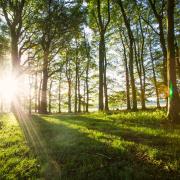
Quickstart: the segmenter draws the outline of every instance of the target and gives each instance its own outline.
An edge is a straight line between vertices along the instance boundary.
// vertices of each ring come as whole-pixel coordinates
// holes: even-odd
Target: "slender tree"
[[[134,52],[133,48],[134,44],[134,40],[133,31],[132,33],[130,22],[128,18],[122,2],[121,0],[118,0],[118,4],[120,7],[124,21],[125,25],[127,29],[129,41],[129,67],[130,75],[130,79],[132,94],[132,108],[133,110],[137,110],[137,103],[136,90],[134,74]]]

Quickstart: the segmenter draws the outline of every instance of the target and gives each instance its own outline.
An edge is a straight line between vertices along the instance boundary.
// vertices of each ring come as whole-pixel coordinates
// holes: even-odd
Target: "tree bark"
[[[123,57],[124,62],[124,66],[126,79],[126,100],[127,110],[130,110],[131,109],[130,98],[130,91],[129,78],[129,74],[128,63],[126,51],[125,42],[123,40],[124,33],[122,37],[121,31],[120,34],[120,35],[123,47],[124,59]]]
[[[61,72],[60,74],[59,83],[58,92],[59,90],[58,99],[58,112],[61,113]]]
[[[145,103],[146,99],[145,95],[146,96],[145,92],[146,86],[146,77],[144,63],[144,34],[141,22],[141,20],[139,17],[140,30],[142,39],[141,43],[141,47],[140,60],[140,64],[142,72],[141,77],[142,75],[142,86],[141,95],[141,99],[142,109],[146,109],[146,105]]]
[[[38,113],[42,112],[41,111],[41,97],[42,83],[42,77],[41,77],[39,85],[38,94]]]
[[[35,113],[37,113],[38,109],[38,74],[36,71],[35,76]]]
[[[150,54],[152,67],[153,75],[153,80],[156,93],[156,98],[157,108],[160,108],[159,95],[159,93],[157,85],[157,80],[156,76],[155,67],[154,60],[152,52],[151,39],[150,41],[150,47],[149,45],[150,50],[149,48]]]
[[[103,111],[104,109],[104,87],[103,89],[104,85],[103,83],[104,81],[104,47],[103,49],[104,45],[104,34],[103,32],[100,36],[99,51],[99,111]]]
[[[169,92],[168,103],[168,119],[174,122],[180,122],[180,114],[179,116],[180,110],[180,102],[179,93],[177,87],[176,77],[176,73],[175,69],[176,69],[175,50],[174,23],[174,11],[175,1],[173,0],[168,0],[167,12],[168,20],[167,24],[168,26],[168,33],[167,40],[168,44],[167,65],[167,75]]]
[[[88,56],[86,71],[86,77],[85,81],[86,85],[86,112],[90,111],[89,110],[89,58]]]
[[[51,113],[52,105],[52,96],[51,92],[53,83],[53,81],[51,80],[49,88],[49,113]]]
[[[180,79],[180,51],[178,46],[176,42],[176,56],[177,68],[178,76]]]
[[[107,81],[107,77],[106,73],[107,69],[107,62],[106,53],[106,49],[105,51],[104,66],[104,90],[105,104],[105,108],[104,106],[105,111],[109,111],[108,98],[108,94]],[[105,50],[105,47],[104,48]]]
[[[82,99],[80,89],[81,84],[80,83],[80,77],[78,73],[78,112],[81,112],[81,105]]]
[[[47,114],[47,91],[48,75],[48,57],[49,55],[48,50],[44,52],[43,68],[42,84],[41,99],[40,112],[44,114]]]
[[[71,82],[72,81],[68,80],[68,112],[71,113],[72,112],[71,107]]]

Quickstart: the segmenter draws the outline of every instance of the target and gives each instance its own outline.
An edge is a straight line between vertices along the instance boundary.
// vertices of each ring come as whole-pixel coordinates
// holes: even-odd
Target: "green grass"
[[[0,115],[0,179],[21,179],[36,178],[38,175],[38,164],[36,159],[33,155],[26,141],[22,131],[19,126],[15,118],[12,114],[7,115],[3,114],[5,115]]]
[[[165,112],[161,111],[141,111],[137,112],[123,112],[116,114],[110,114],[96,113],[73,115],[75,114],[49,115],[35,115],[21,127],[23,128],[30,146],[40,163],[40,173],[41,177],[48,179],[104,179],[102,180],[111,179],[115,180],[119,179],[180,179],[180,129],[179,125],[172,125],[167,122]],[[21,152],[19,156],[15,156],[9,155],[9,161],[14,158],[27,159],[26,151],[16,148]],[[28,157],[27,162],[34,162],[30,172],[38,173],[37,161]],[[8,135],[6,141],[14,141],[15,136]],[[21,132],[20,141],[25,143]],[[7,160],[4,165],[7,169],[9,165]],[[23,165],[21,165],[22,171],[25,171]],[[9,143],[9,148],[14,145]],[[27,144],[23,144],[28,150]],[[3,156],[0,160],[5,161]],[[6,119],[2,122],[10,121]],[[19,134],[20,130],[17,126],[18,130]],[[11,171],[12,176],[14,171]]]

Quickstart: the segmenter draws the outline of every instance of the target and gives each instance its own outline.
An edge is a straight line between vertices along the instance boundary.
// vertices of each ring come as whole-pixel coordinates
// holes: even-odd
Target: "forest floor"
[[[0,179],[30,178],[61,179],[89,179],[93,180],[100,179],[106,180],[127,179],[180,179],[180,125],[172,125],[167,122],[165,112],[158,110],[153,111],[123,112],[115,114],[94,113],[86,114],[36,115],[22,123],[18,123],[12,114],[8,114],[0,115]]]

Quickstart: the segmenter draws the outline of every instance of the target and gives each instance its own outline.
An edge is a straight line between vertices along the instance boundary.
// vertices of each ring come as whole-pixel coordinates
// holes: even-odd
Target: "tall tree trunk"
[[[85,81],[86,85],[86,112],[90,111],[89,110],[89,58],[88,56],[86,71],[86,77]]]
[[[38,111],[40,114],[41,110],[41,98],[42,84],[42,77],[41,77],[39,85],[38,94]]]
[[[105,78],[103,77],[107,74],[105,73],[104,75],[105,69],[104,65],[105,63],[105,52],[106,54],[105,47],[105,34],[108,26],[110,22],[110,4],[109,0],[107,0],[107,19],[106,24],[103,17],[102,16],[101,4],[100,0],[97,0],[97,6],[98,22],[97,24],[99,27],[100,40],[99,43],[99,109],[100,111],[104,110],[104,108],[108,109],[107,89],[106,84],[106,76]],[[105,93],[106,95],[105,100],[106,104],[105,106],[107,107],[104,107],[104,87],[106,88]],[[105,81],[105,85],[104,83]]]
[[[58,92],[59,90],[58,99],[58,112],[61,113],[61,75],[60,73],[59,83]]]
[[[68,80],[68,112],[71,113],[72,112],[71,107],[71,80]]]
[[[126,50],[125,43],[123,39],[123,37],[124,36],[125,37],[124,33],[122,33],[121,35],[121,31],[120,33],[120,37],[122,42],[123,47],[124,59],[123,57],[124,62],[124,66],[126,79],[126,100],[127,110],[130,110],[131,109],[130,98],[130,91],[129,76],[128,62]],[[124,35],[122,36],[122,34]]]
[[[76,49],[75,66],[75,97],[74,108],[74,112],[77,112],[78,98],[78,93],[77,95],[78,87],[78,80],[79,70],[78,53]],[[77,39],[76,41],[76,47],[77,49]]]
[[[166,86],[167,84],[167,52],[165,40],[164,35],[164,30],[163,30],[164,28],[162,20],[157,21],[159,22],[159,27],[160,33],[159,31],[160,38],[160,42],[163,53],[163,68],[164,68],[163,72],[164,82]]]
[[[77,94],[78,80],[78,69],[77,65],[78,67],[77,62],[76,60],[76,68],[75,81],[75,97],[74,108],[74,112],[77,112],[77,108],[78,100]]]
[[[134,74],[134,63],[133,54],[134,56],[133,47],[134,41],[133,34],[131,28],[130,23],[128,19],[125,11],[121,0],[119,0],[118,3],[120,7],[123,17],[126,28],[128,32],[129,44],[129,64],[130,78],[131,82],[130,80],[131,85],[132,95],[132,108],[133,110],[137,110],[137,103],[136,90]]]
[[[17,83],[19,83],[19,77],[18,77],[20,74],[20,62],[18,50],[18,37],[16,35],[15,30],[11,29],[11,52],[12,68],[12,76],[15,77]],[[20,108],[20,99],[19,92],[15,92],[14,98],[13,99],[11,103],[11,108],[12,112],[16,114],[17,116],[19,113],[17,107],[19,106]]]
[[[49,54],[47,50],[46,52],[44,52],[43,68],[43,72],[42,83],[41,100],[40,112],[46,114],[47,114],[47,91],[48,75],[48,58]]]
[[[83,112],[86,112],[86,82],[84,80],[84,85],[83,92],[84,90],[83,97]]]
[[[177,68],[178,76],[180,80],[180,52],[177,42],[176,44],[176,56]]]
[[[37,113],[38,109],[38,74],[36,71],[35,76],[35,87],[34,85],[35,89],[35,113]]]
[[[145,99],[143,87],[143,80],[142,65],[140,61],[141,61],[140,53],[139,50],[140,52],[139,47],[137,51],[136,46],[136,44],[134,43],[135,54],[136,66],[139,78],[140,86],[140,95],[141,105],[142,109],[145,109]]]
[[[68,49],[66,52],[66,63],[65,70],[66,68],[65,72],[67,80],[68,86],[68,112],[71,113],[72,112],[71,105],[72,107],[71,100],[72,96],[71,92],[72,88],[72,74],[71,70],[72,72],[70,60],[68,56]]]
[[[133,110],[137,110],[137,104],[136,89],[135,85],[134,72],[133,57],[133,43],[131,39],[130,40],[130,46],[129,61],[129,66],[130,76],[131,82],[130,80],[131,85],[132,95],[132,108]]]
[[[51,113],[52,105],[52,95],[51,91],[52,89],[53,81],[51,79],[49,89],[49,113]]]
[[[25,0],[20,0],[22,1],[16,1],[16,3],[4,1],[1,1],[1,6],[5,19],[10,30],[11,42],[11,53],[12,71],[12,75],[15,79],[16,77],[17,86],[21,86],[19,85],[19,81],[20,81],[18,76],[20,75],[20,61],[19,50],[18,46],[19,40],[22,34],[23,15],[24,15],[23,12],[25,5]],[[22,118],[18,116],[20,112],[19,112],[21,109],[20,96],[19,92],[16,92],[12,101],[11,105],[11,109],[15,114],[18,118]],[[18,110],[17,108],[18,106]]]
[[[104,82],[103,84],[104,80],[104,35],[103,32],[100,36],[102,37],[100,37],[99,50],[99,111],[105,110],[104,109],[104,90],[103,86],[104,88]]]
[[[174,11],[175,1],[173,0],[168,0],[167,14],[168,18],[168,23],[167,21],[168,29],[168,35],[167,40],[168,44],[167,65],[167,75],[169,92],[168,103],[168,119],[174,122],[180,122],[180,114],[179,116],[180,110],[180,100],[178,91],[177,86],[176,77],[176,73],[175,68],[176,70],[175,52],[175,46],[174,27]]]
[[[80,77],[78,73],[78,112],[81,112],[81,103],[82,99],[81,101],[82,96],[81,98],[80,85],[81,85],[80,82]]]
[[[157,108],[160,108],[159,93],[157,85],[157,82],[155,70],[154,60],[152,52],[151,41],[150,42],[150,50],[149,48],[150,54],[152,67],[153,75],[153,79],[154,85],[156,92],[156,98]]]
[[[32,89],[32,84],[31,79],[31,75],[29,75],[29,114],[33,113],[32,112],[32,91],[31,93]]]
[[[156,1],[149,0],[150,5],[157,20],[159,27],[159,34],[158,32],[161,47],[163,54],[163,72],[164,84],[167,85],[167,52],[165,38],[164,33],[163,18],[163,12],[158,13],[157,9],[155,5]],[[163,1],[162,8],[161,8],[163,11],[163,8],[165,1]]]
[[[105,108],[104,106],[105,111],[109,111],[108,100],[108,94],[107,81],[107,77],[106,73],[107,69],[107,62],[106,53],[106,49],[105,51],[104,55],[105,53],[104,64],[104,90],[105,104]],[[104,48],[105,50],[105,47]]]
[[[145,98],[146,93],[145,95],[146,83],[146,77],[144,63],[144,34],[142,26],[140,17],[139,16],[139,21],[141,36],[142,37],[141,46],[140,61],[140,63],[142,71],[142,88],[141,97],[142,105],[142,109],[146,109],[146,103],[145,105],[146,96]]]

